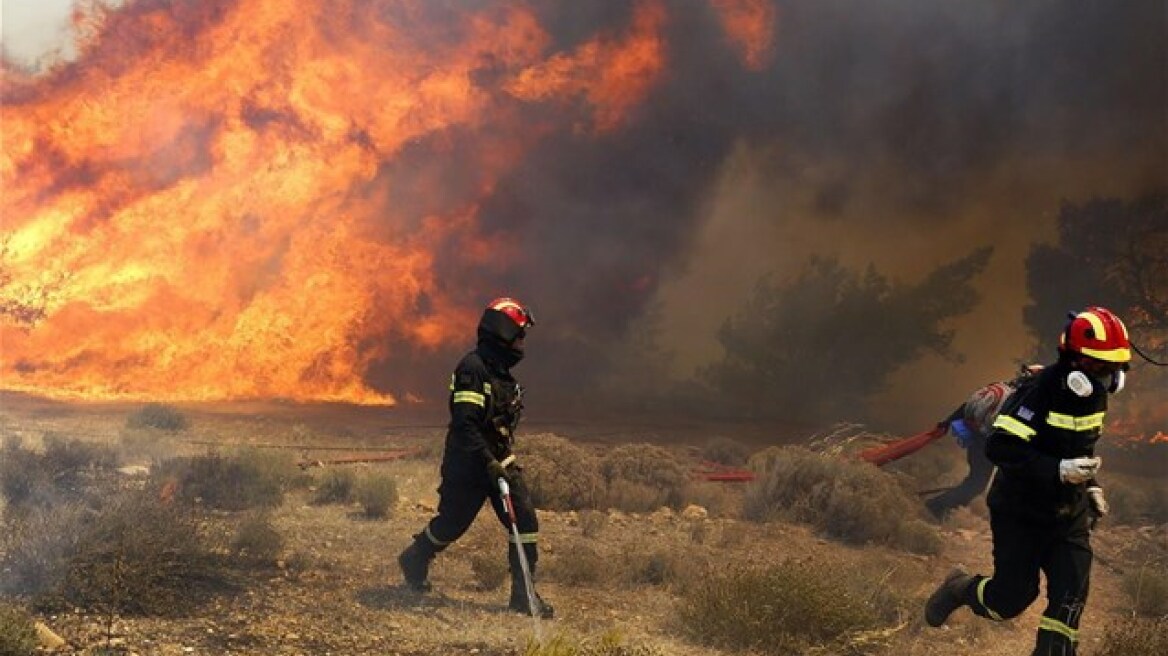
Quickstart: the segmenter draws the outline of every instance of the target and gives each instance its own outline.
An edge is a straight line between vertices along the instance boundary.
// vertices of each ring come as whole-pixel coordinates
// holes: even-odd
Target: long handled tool
[[[500,477],[497,482],[503,503],[507,512],[510,522],[512,536],[517,552],[524,583],[524,587],[528,602],[529,610],[533,620],[535,637],[536,641],[542,643],[542,630],[539,615],[540,604],[536,595],[530,567],[527,560],[519,532],[513,501],[510,492],[510,488],[505,478]]]

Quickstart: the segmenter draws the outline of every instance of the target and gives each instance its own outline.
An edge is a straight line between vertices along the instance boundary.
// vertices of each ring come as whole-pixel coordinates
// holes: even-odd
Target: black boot
[[[534,559],[531,558],[534,545],[525,545],[525,553],[529,558],[528,563],[530,574],[532,578],[533,599],[529,599],[522,569],[517,552],[512,544],[509,550],[509,558],[511,573],[511,593],[508,608],[513,611],[526,615],[531,615],[547,619],[554,617],[554,608],[534,592],[535,566]]]
[[[967,595],[970,587],[976,579],[959,568],[953,570],[927,600],[925,608],[925,618],[928,625],[934,627],[940,627],[954,611],[967,603]]]
[[[434,559],[436,552],[432,543],[424,534],[419,534],[414,537],[414,541],[399,555],[398,562],[406,585],[411,589],[417,592],[428,592],[432,587],[428,579],[429,564]]]

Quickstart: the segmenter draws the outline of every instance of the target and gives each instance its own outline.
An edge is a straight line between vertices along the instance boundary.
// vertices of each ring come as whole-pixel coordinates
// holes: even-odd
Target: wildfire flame
[[[621,129],[667,69],[666,7],[656,0],[638,2],[627,24],[595,35],[566,51],[553,51],[551,37],[530,8],[508,2],[458,14],[424,2],[341,0],[140,0],[119,9],[99,9],[80,16],[79,61],[30,80],[5,70],[0,254],[0,386],[60,398],[206,400],[257,398],[393,403],[362,378],[372,364],[393,359],[393,348],[432,349],[464,339],[479,310],[466,307],[466,281],[449,281],[437,267],[436,253],[454,251],[468,270],[498,270],[512,257],[506,236],[481,226],[477,209],[541,136],[560,129],[600,133]],[[725,29],[751,65],[770,47],[773,11],[744,10],[760,3],[710,0],[725,18]],[[444,177],[444,163],[455,161],[473,177],[454,186]],[[408,189],[390,182],[402,171],[409,172]]]

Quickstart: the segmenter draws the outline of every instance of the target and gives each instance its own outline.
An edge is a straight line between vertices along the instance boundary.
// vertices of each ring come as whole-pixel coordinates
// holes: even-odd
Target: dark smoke
[[[547,394],[580,401],[596,396],[592,384],[611,364],[617,342],[641,329],[642,318],[665,279],[711,254],[691,253],[692,239],[710,213],[709,205],[735,148],[748,145],[757,177],[772,180],[773,205],[740,219],[743,226],[800,224],[810,234],[823,225],[868,242],[840,245],[859,266],[878,260],[886,273],[913,278],[974,247],[998,245],[1000,256],[985,278],[982,324],[1013,324],[1012,345],[993,352],[993,363],[950,383],[955,391],[978,385],[1014,365],[1002,355],[1022,356],[1029,347],[1018,318],[1026,287],[1014,262],[1051,230],[1051,217],[1063,198],[1087,198],[1100,193],[1135,194],[1162,183],[1168,160],[1165,107],[1163,4],[1148,0],[1126,3],[1006,2],[965,3],[808,1],[779,3],[773,62],[762,72],[743,68],[708,6],[692,2],[668,3],[668,74],[627,126],[600,138],[563,131],[546,137],[482,208],[484,223],[518,241],[525,256],[500,276],[461,270],[456,249],[446,254],[445,268],[477,278],[464,295],[468,304],[482,303],[482,290],[507,290],[531,302],[542,321],[521,372]],[[622,30],[631,15],[628,3],[545,3],[537,3],[544,25],[566,51],[598,32]],[[879,235],[927,230],[939,252],[922,258],[896,257],[902,244]],[[745,298],[747,290],[735,288],[688,300],[730,314],[725,298]],[[774,243],[775,263],[811,255]],[[691,329],[665,312],[666,331],[683,336]],[[936,399],[937,412],[950,401]]]

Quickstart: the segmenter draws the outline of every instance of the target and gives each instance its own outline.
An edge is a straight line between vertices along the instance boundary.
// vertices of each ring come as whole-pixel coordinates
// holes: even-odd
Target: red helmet
[[[485,309],[479,323],[478,332],[479,338],[497,341],[510,346],[516,339],[525,335],[527,329],[534,325],[534,320],[530,311],[517,300],[505,296],[491,301]]]
[[[1073,352],[1099,360],[1116,363],[1128,363],[1131,358],[1129,337],[1125,325],[1113,312],[1101,307],[1090,307],[1083,311],[1070,316],[1070,320],[1060,339],[1059,350]]]
[[[534,318],[529,310],[516,300],[508,297],[501,297],[491,301],[488,305],[488,309],[496,310],[504,314],[512,320],[520,329],[525,329],[534,325]]]

